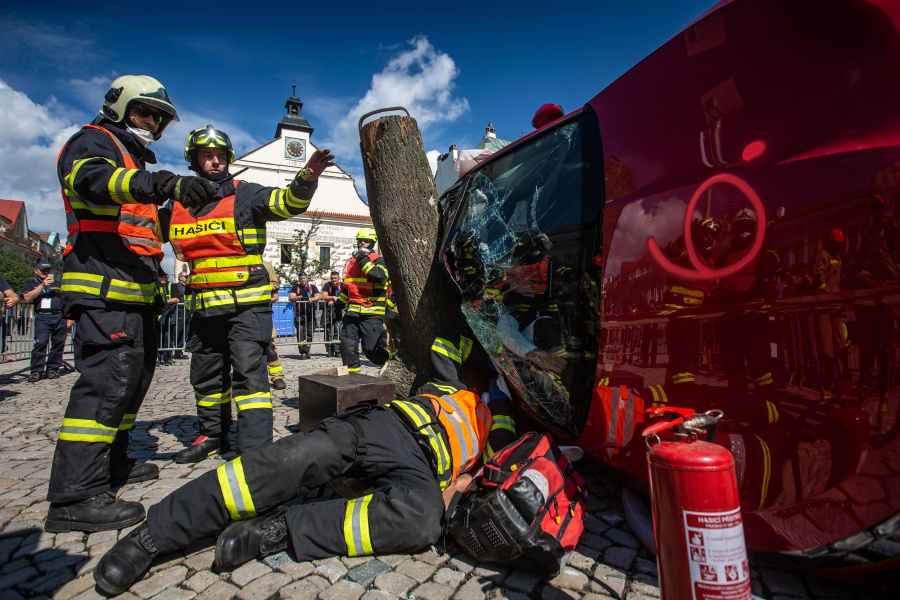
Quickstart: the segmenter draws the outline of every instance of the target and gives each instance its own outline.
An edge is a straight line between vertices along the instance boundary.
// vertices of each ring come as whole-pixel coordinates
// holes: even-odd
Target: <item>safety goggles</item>
[[[160,125],[163,119],[163,115],[159,112],[155,110],[150,108],[144,104],[136,103],[132,108],[137,115],[141,118],[152,117]]]
[[[195,130],[191,132],[188,144],[189,147],[217,147],[226,148],[231,147],[230,140],[226,134],[218,130],[209,128],[204,128]]]

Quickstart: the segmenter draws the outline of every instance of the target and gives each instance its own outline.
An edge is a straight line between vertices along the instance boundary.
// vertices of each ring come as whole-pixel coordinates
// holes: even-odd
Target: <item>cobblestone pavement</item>
[[[218,572],[212,568],[214,539],[206,540],[180,554],[157,557],[148,575],[119,598],[167,600],[211,599],[260,599],[387,600],[410,597],[424,600],[537,599],[649,599],[660,597],[655,557],[642,547],[625,521],[620,503],[620,487],[589,471],[585,473],[592,494],[587,500],[590,515],[581,542],[561,576],[548,580],[500,566],[476,563],[456,548],[445,552],[434,549],[418,554],[295,562],[290,553],[279,553],[230,571]],[[10,600],[27,597],[98,598],[91,572],[99,559],[128,529],[118,532],[49,534],[42,530],[42,521],[47,509],[46,491],[54,445],[75,373],[68,374],[57,380],[26,384],[27,362],[0,363],[0,600]],[[173,462],[174,453],[196,438],[194,401],[188,378],[188,361],[176,361],[173,366],[160,367],[133,429],[131,455],[158,464],[161,479],[118,489],[119,496],[151,506],[172,490],[221,464],[217,456],[195,465],[178,465]],[[784,570],[751,556],[754,597],[772,599],[872,599],[878,595],[837,583]],[[339,360],[319,355],[308,361],[299,361],[286,345],[282,349],[288,390],[273,392],[276,439],[290,434],[298,419],[297,376],[339,365]],[[364,365],[363,373],[375,374],[376,368]]]

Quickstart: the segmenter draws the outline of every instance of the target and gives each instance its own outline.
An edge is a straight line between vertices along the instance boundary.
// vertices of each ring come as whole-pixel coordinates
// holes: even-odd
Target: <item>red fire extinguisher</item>
[[[657,559],[662,600],[751,600],[751,589],[749,571],[733,458],[728,450],[711,442],[715,434],[716,421],[722,416],[722,411],[716,410],[697,415],[693,410],[670,407],[654,407],[646,410],[645,415],[669,415],[675,418],[650,425],[643,432],[648,449],[648,462]],[[675,440],[662,440],[659,434],[668,430]],[[706,435],[706,441],[698,439],[701,434]]]

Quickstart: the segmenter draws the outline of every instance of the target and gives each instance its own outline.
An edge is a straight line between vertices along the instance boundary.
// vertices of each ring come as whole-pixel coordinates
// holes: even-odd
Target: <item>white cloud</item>
[[[683,233],[686,202],[676,197],[665,199],[644,199],[640,202],[630,203],[624,208],[616,226],[604,277],[612,277],[619,274],[622,262],[639,261],[648,251],[648,239],[653,236],[660,247],[665,247],[670,241]],[[693,216],[699,218],[701,213],[695,209]]]
[[[4,132],[0,140],[0,198],[19,200],[26,202],[30,229],[42,231],[53,231],[65,236],[65,216],[56,173],[56,159],[60,148],[79,126],[53,98],[45,105],[36,104],[24,94],[9,87],[4,81],[0,80],[0,131]]]
[[[423,133],[431,126],[454,121],[469,109],[468,99],[453,96],[458,69],[450,56],[434,48],[426,36],[419,35],[408,42],[411,47],[394,54],[381,72],[373,75],[369,91],[341,118],[324,143],[317,146],[330,148],[336,155],[342,167],[353,176],[361,193],[365,195],[365,185],[359,150],[358,121],[363,114],[382,108],[401,106],[407,109]],[[436,163],[429,155],[433,171]]]

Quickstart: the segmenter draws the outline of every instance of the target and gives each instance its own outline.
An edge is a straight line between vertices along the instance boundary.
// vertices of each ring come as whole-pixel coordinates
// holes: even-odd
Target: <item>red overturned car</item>
[[[835,576],[858,579],[900,566],[900,330],[900,3],[890,0],[795,1],[739,0],[719,3],[573,113],[547,104],[534,115],[536,130],[484,160],[441,197],[448,226],[443,248],[446,267],[460,290],[463,313],[528,417],[628,476],[632,488],[646,493],[645,410],[652,406],[724,411],[714,439],[734,455],[747,546]]]

